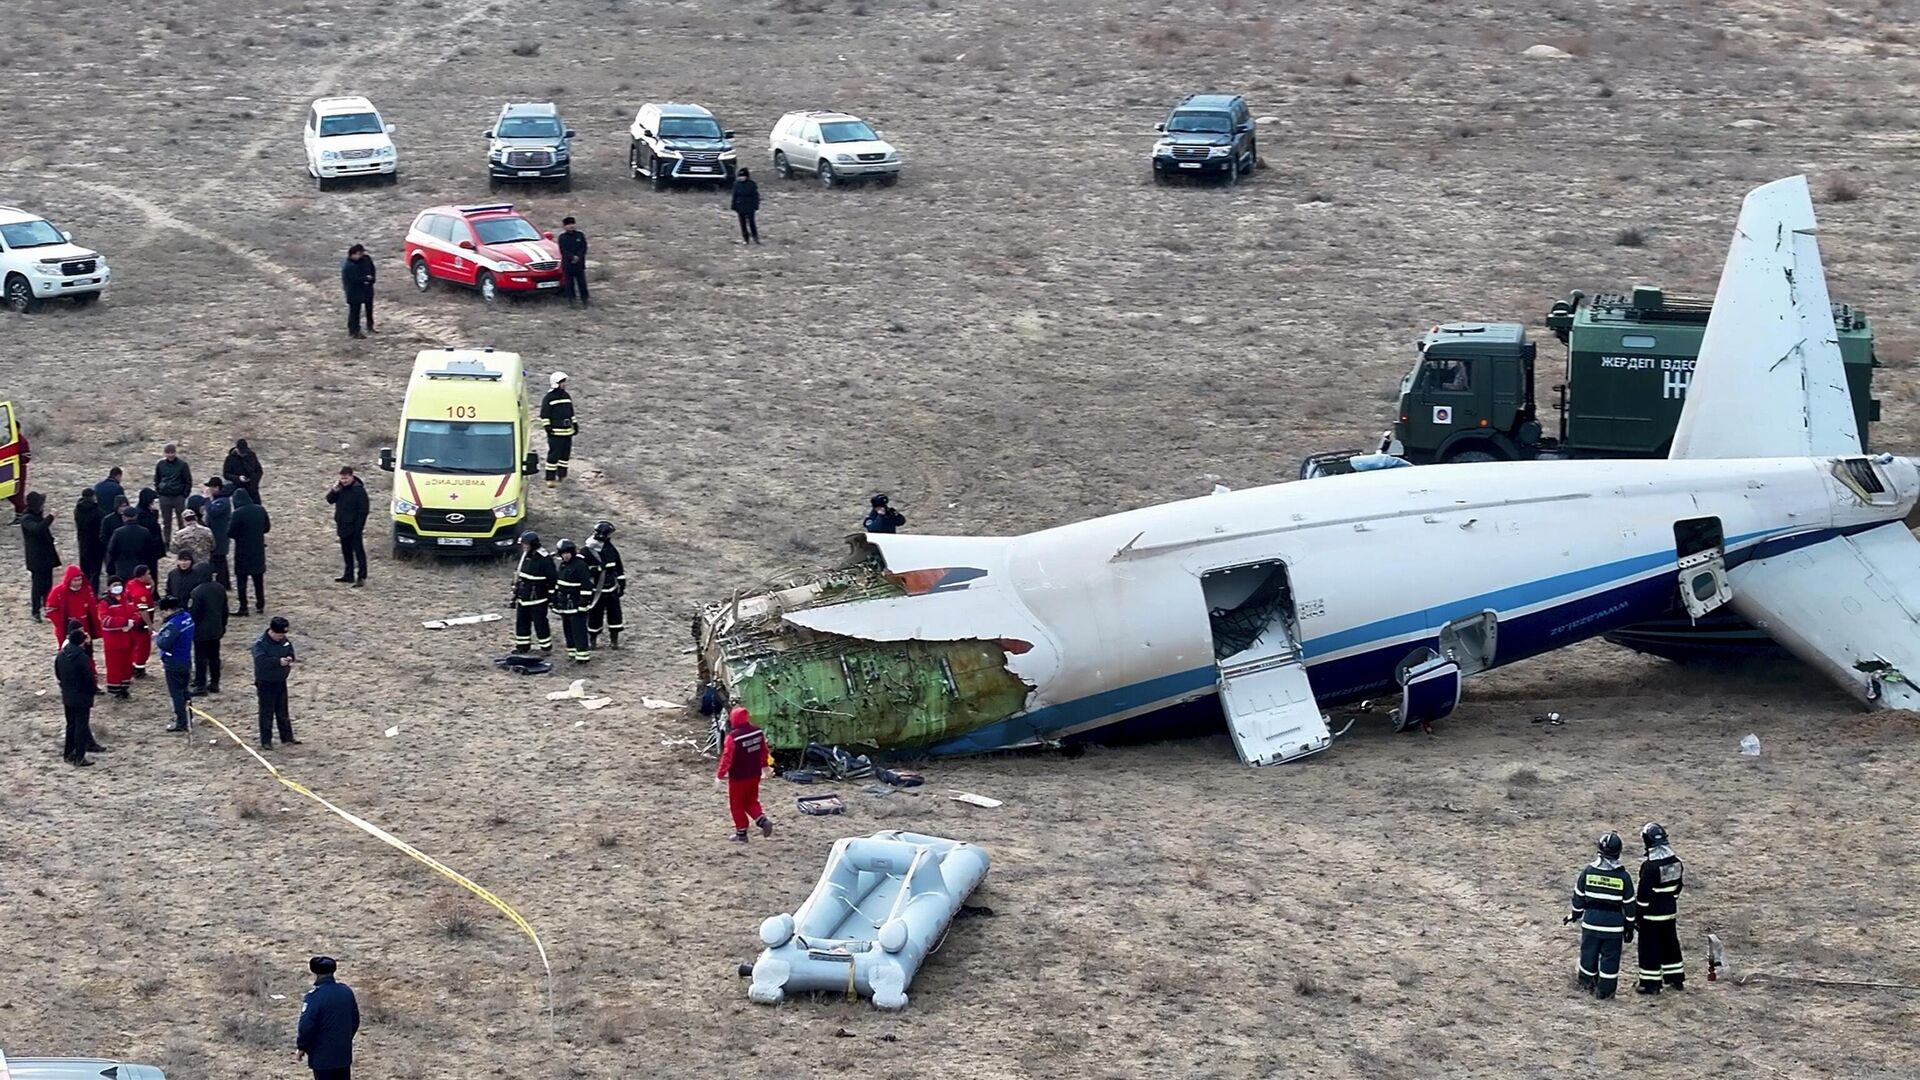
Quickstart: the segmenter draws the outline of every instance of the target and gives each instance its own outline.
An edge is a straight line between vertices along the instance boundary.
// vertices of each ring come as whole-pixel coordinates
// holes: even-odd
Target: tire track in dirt
[[[207,228],[192,223],[139,193],[99,181],[71,179],[70,184],[131,207],[143,215],[151,231],[175,231],[221,249],[247,262],[288,287],[309,296],[325,299],[322,289],[290,267],[262,251]],[[457,328],[433,318],[410,311],[388,309],[381,322],[397,322],[408,327],[421,339],[433,344],[455,346],[464,336]]]

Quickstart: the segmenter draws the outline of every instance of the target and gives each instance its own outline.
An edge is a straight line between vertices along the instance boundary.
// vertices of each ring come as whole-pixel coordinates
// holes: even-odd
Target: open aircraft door
[[[24,450],[16,411],[10,402],[0,402],[0,499],[10,499],[22,493],[25,480],[24,465]]]
[[[1213,570],[1200,576],[1214,638],[1220,700],[1237,753],[1247,765],[1260,766],[1288,761],[1327,749],[1332,737],[1313,694],[1298,643],[1293,600],[1285,565],[1277,561]]]
[[[1680,594],[1688,615],[1696,621],[1728,602],[1733,597],[1724,560],[1724,537],[1719,517],[1680,520],[1674,525]]]

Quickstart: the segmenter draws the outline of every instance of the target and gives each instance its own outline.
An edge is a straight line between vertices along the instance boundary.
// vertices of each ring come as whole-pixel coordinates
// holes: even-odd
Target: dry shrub
[[[236,957],[229,963],[221,967],[220,984],[223,991],[233,996],[257,999],[267,999],[273,984],[273,972],[269,965],[258,956]]]
[[[1153,28],[1140,34],[1136,40],[1141,46],[1151,49],[1166,49],[1184,45],[1188,40],[1185,33],[1177,26]]]
[[[289,1025],[278,1022],[271,1018],[252,1011],[227,1013],[221,1018],[220,1030],[226,1038],[241,1045],[261,1049],[282,1049],[290,1036]]]
[[[533,41],[523,41],[514,45],[511,49],[512,54],[519,57],[531,58],[539,55],[541,48],[540,43]]]
[[[263,816],[267,811],[267,804],[259,795],[251,791],[242,791],[232,799],[232,805],[235,815],[242,820],[254,820]]]
[[[1848,203],[1858,200],[1863,193],[1850,181],[1844,177],[1836,177],[1827,185],[1826,194],[1826,201],[1832,203]]]
[[[440,933],[451,939],[466,939],[472,937],[477,931],[478,914],[474,904],[463,897],[442,900],[437,904],[433,916],[433,924]]]
[[[1633,248],[1638,248],[1644,246],[1646,242],[1646,235],[1642,230],[1636,227],[1630,227],[1619,231],[1614,236],[1613,243],[1617,246]]]
[[[624,1044],[640,1031],[639,1015],[633,1009],[613,1009],[599,1012],[590,1023],[590,1033],[594,1041],[610,1045]]]
[[[593,839],[594,845],[601,849],[610,849],[618,847],[621,841],[618,834],[610,830],[604,830],[597,833]]]
[[[1297,974],[1293,982],[1293,988],[1296,995],[1304,997],[1312,997],[1321,994],[1324,990],[1323,986],[1312,973],[1302,972]]]

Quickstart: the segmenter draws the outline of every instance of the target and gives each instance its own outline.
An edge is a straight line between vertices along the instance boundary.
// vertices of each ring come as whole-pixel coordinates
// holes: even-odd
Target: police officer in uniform
[[[1638,994],[1657,994],[1665,984],[1681,990],[1684,986],[1684,965],[1677,930],[1677,898],[1683,887],[1683,865],[1670,847],[1667,831],[1658,823],[1647,823],[1641,833],[1646,855],[1641,867],[1638,895],[1639,925],[1638,963],[1639,967]]]
[[[589,662],[592,657],[592,644],[589,633],[589,618],[597,597],[597,582],[593,569],[581,555],[576,544],[571,539],[562,539],[557,546],[557,581],[553,605],[555,613],[561,617],[569,657],[577,663]]]
[[[611,521],[601,520],[596,525],[586,547],[593,557],[597,557],[599,566],[599,588],[597,602],[590,616],[589,633],[596,646],[599,635],[604,632],[608,635],[610,648],[619,649],[619,636],[624,629],[621,601],[626,587],[626,578],[620,553],[610,538],[616,529]]]
[[[569,468],[572,440],[577,431],[573,404],[566,384],[570,377],[564,371],[555,371],[550,376],[550,390],[543,399],[539,416],[547,435],[548,448],[545,476],[547,487],[553,487],[557,481],[565,479]]]
[[[892,534],[906,524],[906,518],[902,513],[890,506],[888,494],[880,493],[872,496],[870,500],[870,511],[863,523],[863,530],[868,533]]]
[[[551,631],[548,613],[556,582],[556,571],[553,561],[540,547],[540,537],[530,530],[521,536],[522,554],[518,563],[512,593],[512,601],[516,615],[514,649],[515,653],[526,653],[536,643],[542,652],[550,652],[552,647]]]
[[[1636,915],[1634,882],[1618,861],[1624,845],[1618,833],[1607,832],[1598,839],[1596,857],[1579,872],[1571,894],[1571,912],[1564,922],[1579,918],[1582,932],[1578,985],[1600,999],[1611,998],[1616,991],[1623,943],[1633,940]]]

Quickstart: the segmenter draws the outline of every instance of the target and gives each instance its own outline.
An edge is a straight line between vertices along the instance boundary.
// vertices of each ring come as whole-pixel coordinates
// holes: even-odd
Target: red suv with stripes
[[[419,214],[408,230],[404,253],[413,282],[422,293],[430,290],[437,279],[476,289],[484,302],[493,303],[501,293],[532,293],[560,288],[562,275],[559,250],[552,233],[539,231],[510,204],[497,204],[432,207]]]

